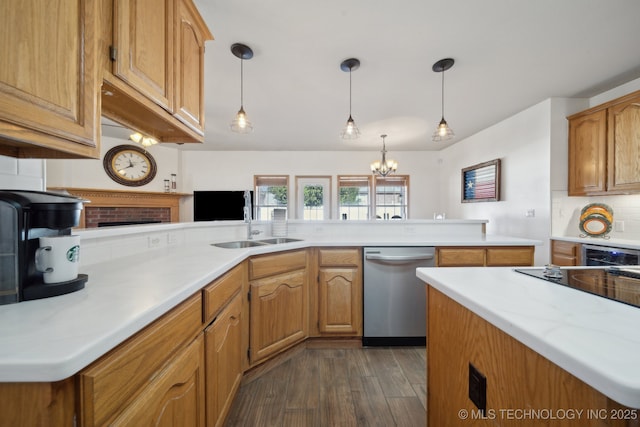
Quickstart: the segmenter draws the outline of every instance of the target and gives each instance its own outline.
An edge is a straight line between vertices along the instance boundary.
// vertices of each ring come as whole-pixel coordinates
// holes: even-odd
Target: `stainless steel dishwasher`
[[[384,345],[426,345],[426,286],[416,276],[416,267],[435,267],[435,247],[365,247],[363,252],[364,264],[364,320],[363,345],[369,346]]]

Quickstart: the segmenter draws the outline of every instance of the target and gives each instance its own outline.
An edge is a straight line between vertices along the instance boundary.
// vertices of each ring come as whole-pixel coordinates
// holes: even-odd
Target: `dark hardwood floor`
[[[272,362],[251,371],[245,376],[226,421],[225,426],[296,426],[305,427],[346,426],[426,426],[426,353],[424,347],[364,347],[311,340],[292,349]]]

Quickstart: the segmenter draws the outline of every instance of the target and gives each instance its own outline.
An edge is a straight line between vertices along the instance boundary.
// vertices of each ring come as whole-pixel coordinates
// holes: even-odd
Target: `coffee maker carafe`
[[[43,274],[36,268],[35,259],[40,237],[51,236],[63,236],[71,234],[71,228],[78,225],[84,200],[71,196],[52,193],[22,190],[0,190],[0,305],[66,294],[83,288],[88,278],[86,275],[80,274],[73,280],[56,283],[44,283]]]

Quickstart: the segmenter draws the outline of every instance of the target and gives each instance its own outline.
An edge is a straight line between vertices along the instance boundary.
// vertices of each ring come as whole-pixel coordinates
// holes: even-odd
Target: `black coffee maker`
[[[86,275],[80,274],[76,279],[58,283],[44,283],[42,273],[35,269],[35,254],[39,244],[39,238],[45,236],[71,235],[71,228],[78,225],[84,200],[75,197],[53,193],[21,190],[0,190],[0,305],[66,294],[83,288],[88,278]]]

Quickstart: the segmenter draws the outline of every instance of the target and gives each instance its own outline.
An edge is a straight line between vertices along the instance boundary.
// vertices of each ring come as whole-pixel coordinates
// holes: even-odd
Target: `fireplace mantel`
[[[82,198],[91,202],[84,207],[102,207],[117,208],[121,207],[134,208],[168,208],[170,211],[170,218],[171,222],[179,222],[179,203],[181,197],[190,196],[190,194],[135,191],[113,190],[78,188],[49,187],[48,191],[65,191],[74,196]],[[81,216],[78,228],[86,228],[86,223],[85,210],[83,210]]]

